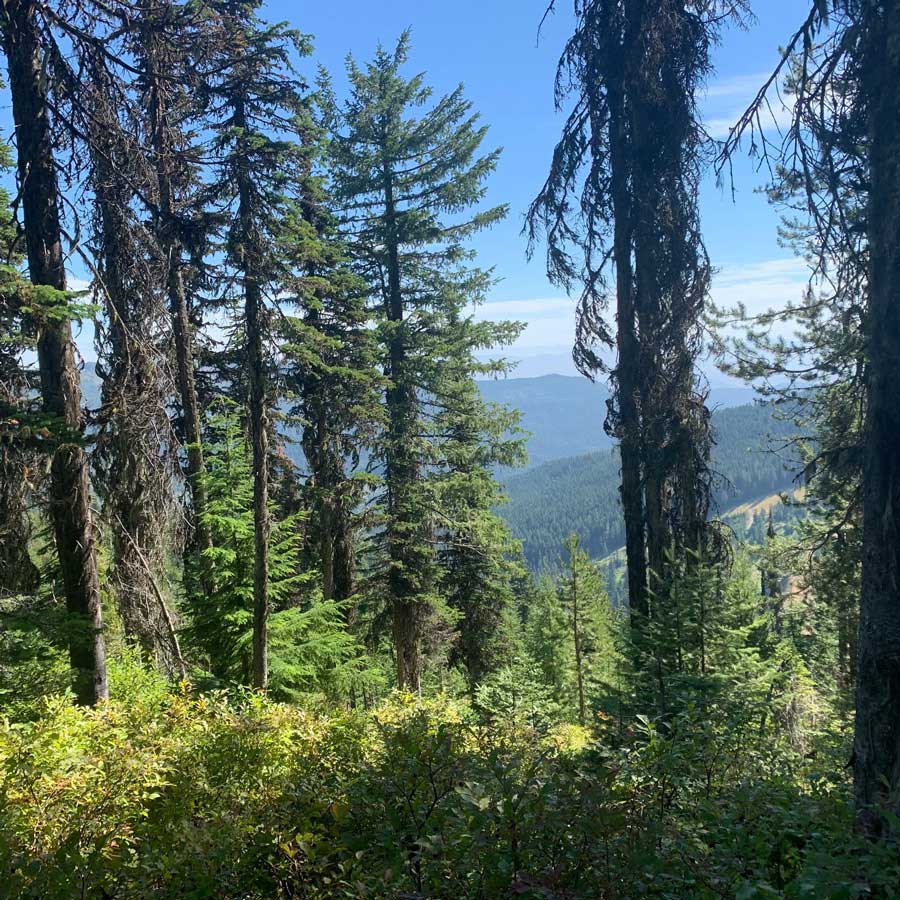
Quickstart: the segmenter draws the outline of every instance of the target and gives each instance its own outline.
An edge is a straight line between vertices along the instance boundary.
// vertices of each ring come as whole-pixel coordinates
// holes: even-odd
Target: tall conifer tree
[[[29,274],[39,310],[37,353],[44,413],[52,418],[56,434],[51,466],[50,509],[70,623],[69,652],[78,702],[90,704],[108,697],[105,647],[87,457],[82,445],[84,434],[79,371],[76,362],[71,320],[74,313],[67,293],[59,192],[47,69],[48,41],[53,41],[43,21],[40,5],[32,0],[13,0],[0,6],[0,34],[8,69],[16,139],[17,168]]]
[[[360,532],[366,517],[362,507],[373,479],[364,471],[365,455],[383,421],[381,400],[384,384],[377,366],[377,343],[369,322],[367,282],[352,270],[345,240],[339,232],[325,163],[327,136],[312,107],[296,118],[302,134],[302,155],[298,162],[298,197],[289,209],[280,239],[291,308],[279,327],[285,361],[285,386],[292,401],[291,412],[301,428],[301,443],[308,473],[303,489],[307,513],[307,542],[321,573],[323,598],[344,602],[355,596],[359,588],[357,555]],[[317,95],[319,109],[333,109],[335,100],[326,81]],[[354,609],[346,609],[348,621],[355,617]]]
[[[196,376],[197,285],[200,280],[209,222],[200,186],[199,160],[204,156],[196,134],[202,116],[197,60],[206,61],[215,33],[202,8],[184,6],[171,0],[140,2],[127,34],[129,58],[133,60],[138,107],[145,112],[141,133],[150,170],[149,212],[161,266],[162,289],[169,311],[180,413],[180,434],[185,447],[187,484],[190,495],[192,540],[188,555],[188,571],[198,570],[201,590],[210,591],[214,583],[205,556],[211,545],[207,521],[200,404]]]
[[[762,130],[766,94],[786,71],[794,94],[793,123],[785,143],[785,188],[803,197],[815,270],[830,275],[839,316],[825,312],[826,338],[813,345],[830,366],[844,366],[844,384],[821,409],[827,428],[844,418],[846,426],[826,449],[835,451],[821,461],[838,478],[859,477],[859,489],[847,511],[861,515],[861,580],[856,672],[856,709],[853,762],[855,798],[863,827],[877,833],[888,826],[878,807],[885,806],[895,814],[900,810],[900,638],[900,448],[900,407],[896,387],[900,364],[900,305],[897,301],[900,260],[897,226],[900,218],[900,109],[894,85],[900,76],[900,10],[895,2],[877,3],[837,0],[815,4],[786,45],[781,62],[733,129],[721,157],[724,165],[746,134]],[[753,140],[755,149],[769,145]],[[816,328],[815,316],[806,318]]]
[[[224,277],[227,291],[235,290],[241,306],[241,369],[246,379],[247,408],[252,450],[254,490],[254,607],[253,684],[264,691],[268,677],[269,555],[269,441],[272,428],[271,412],[274,402],[271,309],[284,285],[283,270],[277,251],[277,237],[296,178],[297,152],[295,118],[302,108],[301,87],[292,67],[290,51],[307,54],[310,46],[304,37],[279,25],[271,26],[258,19],[256,0],[225,0],[214,5],[222,19],[215,78],[210,86],[217,174],[212,191],[218,204],[234,213],[226,233]]]
[[[460,88],[434,102],[421,74],[407,78],[400,72],[408,57],[409,35],[404,33],[393,52],[381,49],[365,69],[349,61],[351,96],[343,108],[332,145],[336,193],[341,202],[354,256],[376,299],[374,311],[388,385],[385,396],[387,425],[375,453],[385,482],[382,540],[385,559],[384,579],[392,617],[398,684],[417,691],[421,678],[420,646],[425,622],[437,605],[438,571],[435,544],[442,523],[431,476],[442,460],[440,442],[432,427],[433,413],[449,401],[441,393],[445,362],[455,351],[449,322],[461,318],[467,304],[481,299],[490,281],[489,274],[467,265],[466,240],[506,214],[503,207],[472,212],[484,195],[484,179],[496,166],[497,152],[478,155],[487,129],[479,125]]]
[[[501,338],[493,324],[479,325],[450,318],[448,336],[455,345],[454,356],[446,364],[440,389],[443,405],[433,418],[442,456],[441,467],[435,479],[436,503],[443,516],[439,526],[442,597],[458,618],[450,661],[463,663],[470,689],[474,691],[485,676],[504,661],[504,618],[513,610],[513,581],[520,572],[520,547],[495,509],[505,501],[505,494],[495,475],[497,466],[515,466],[525,463],[524,443],[518,429],[519,413],[485,401],[472,377],[473,372],[497,373],[501,363],[479,363],[473,354],[482,341],[494,342]],[[513,325],[503,340],[510,340],[519,330]]]
[[[696,108],[697,92],[710,70],[709,51],[724,18],[737,13],[741,4],[714,0],[697,5],[674,0],[575,0],[576,29],[561,58],[557,78],[557,106],[574,94],[574,104],[554,153],[549,177],[529,211],[527,228],[532,246],[540,233],[546,233],[548,274],[557,284],[580,289],[574,359],[586,374],[608,373],[613,388],[606,428],[620,443],[630,606],[635,627],[652,615],[651,595],[663,601],[667,579],[667,554],[688,547],[702,550],[709,494],[709,417],[702,392],[697,391],[695,364],[700,344],[700,322],[711,271],[700,235],[697,199],[705,139]],[[613,292],[615,297],[615,334],[605,318]],[[614,368],[604,358],[604,351],[615,346],[618,357]]]

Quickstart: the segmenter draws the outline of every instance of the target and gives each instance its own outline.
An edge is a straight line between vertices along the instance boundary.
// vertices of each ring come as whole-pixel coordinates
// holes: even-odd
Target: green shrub
[[[771,897],[812,898],[892,897],[900,891],[900,862],[891,843],[870,844],[853,834],[842,756],[825,748],[814,759],[763,743],[736,747],[727,721],[692,707],[665,723],[640,720],[614,744],[572,725],[538,728],[514,717],[499,729],[456,700],[393,695],[375,709],[314,714],[248,693],[174,693],[127,658],[111,668],[120,698],[94,709],[75,708],[65,697],[41,701],[24,721],[0,723],[0,897],[433,898]]]

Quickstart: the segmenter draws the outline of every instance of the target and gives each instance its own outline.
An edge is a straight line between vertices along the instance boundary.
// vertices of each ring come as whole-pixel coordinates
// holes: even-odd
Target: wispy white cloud
[[[749,313],[757,313],[771,307],[778,307],[800,298],[807,283],[808,271],[802,259],[786,257],[738,265],[724,266],[716,272],[711,287],[711,298],[717,306],[729,308],[743,302]],[[565,297],[552,298],[529,298],[488,302],[476,309],[476,317],[481,320],[517,319],[528,323],[525,331],[510,350],[524,356],[568,350],[573,343],[575,324],[575,300]],[[611,309],[608,316],[611,323],[614,315]]]
[[[701,102],[706,130],[715,139],[723,139],[727,137],[731,129],[754,99],[760,89],[765,83],[770,73],[753,73],[733,76],[716,81],[709,85],[701,98]],[[794,99],[780,90],[778,85],[772,85],[767,94],[767,99],[760,111],[760,125],[766,131],[785,131],[791,124],[794,106]]]
[[[82,278],[76,277],[69,275],[66,282],[68,290],[77,291],[88,291],[91,287],[91,282]]]
[[[787,257],[737,265],[727,265],[718,270],[715,277],[715,282],[721,285],[728,284],[764,281],[772,278],[783,277],[790,277],[796,279],[806,278],[808,271],[807,265],[803,259],[795,256]]]
[[[791,125],[793,117],[793,103],[786,98],[782,101],[774,97],[770,105],[764,106],[760,113],[760,125],[764,131],[784,133]],[[731,129],[738,121],[752,99],[746,104],[735,108],[731,114],[709,118],[704,122],[707,133],[716,140],[723,140],[728,137]]]
[[[752,315],[770,308],[778,308],[800,299],[809,280],[809,271],[804,261],[795,257],[788,257],[735,266],[725,266],[714,276],[711,288],[712,299],[717,306],[730,308],[742,303]]]
[[[476,307],[474,311],[476,319],[483,320],[552,318],[566,312],[574,313],[575,301],[567,297],[502,300],[489,301]]]
[[[769,73],[762,72],[751,74],[745,74],[718,79],[707,86],[703,93],[705,98],[740,97],[753,97],[769,76]]]
[[[497,321],[502,320],[525,321],[527,328],[514,345],[515,351],[533,353],[571,345],[575,318],[575,300],[567,297],[531,298],[489,301],[475,308],[474,315],[477,320]]]

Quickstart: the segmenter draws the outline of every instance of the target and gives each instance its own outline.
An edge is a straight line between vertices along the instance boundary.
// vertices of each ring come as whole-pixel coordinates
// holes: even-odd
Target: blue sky
[[[564,117],[553,109],[553,81],[557,59],[572,26],[570,0],[560,0],[559,12],[547,19],[538,40],[538,26],[548,0],[339,0],[302,4],[285,0],[269,0],[264,13],[271,20],[285,20],[314,37],[314,56],[303,63],[312,79],[317,63],[331,70],[339,93],[345,90],[344,61],[349,51],[361,62],[371,56],[379,42],[391,46],[405,27],[413,29],[409,72],[425,71],[437,95],[464,83],[466,95],[489,127],[488,147],[503,146],[500,164],[489,184],[487,203],[509,203],[509,219],[478,236],[475,246],[482,266],[493,266],[499,281],[478,316],[528,321],[527,331],[507,355],[521,360],[519,374],[573,373],[570,357],[573,328],[573,302],[545,279],[541,249],[528,264],[521,229],[524,210],[541,185]],[[804,265],[777,242],[778,215],[756,191],[766,180],[751,161],[741,158],[735,165],[736,202],[709,177],[702,191],[703,232],[712,261],[718,270],[712,293],[717,302],[745,301],[750,308],[761,308],[798,297],[806,280]],[[714,52],[715,69],[702,104],[709,130],[720,137],[748,102],[778,57],[778,49],[805,16],[808,0],[756,0],[756,21],[745,30],[730,28]],[[92,330],[88,325],[78,339],[84,358],[93,359]],[[0,120],[8,133],[8,97],[0,103]]]
[[[481,265],[493,265],[500,280],[479,316],[528,320],[528,330],[509,355],[521,359],[520,374],[571,372],[570,351],[573,328],[573,302],[545,279],[541,251],[527,264],[520,229],[525,208],[542,183],[563,119],[553,108],[553,81],[557,59],[571,28],[571,0],[561,0],[558,12],[546,21],[538,41],[537,29],[547,0],[418,0],[381,0],[376,4],[362,0],[301,5],[279,0],[268,3],[269,16],[286,19],[314,36],[315,58],[333,72],[338,90],[344,89],[343,61],[348,51],[361,60],[370,56],[379,42],[390,46],[405,27],[413,29],[409,71],[425,71],[437,94],[464,83],[467,96],[489,127],[488,144],[504,148],[499,168],[491,180],[487,202],[511,204],[510,218],[476,240]],[[742,159],[735,164],[736,202],[709,177],[703,187],[701,208],[705,240],[717,273],[712,294],[718,302],[745,301],[750,308],[761,308],[797,297],[806,281],[805,267],[777,242],[778,215],[756,191],[766,180],[751,161]],[[778,49],[804,18],[809,5],[803,0],[756,0],[756,21],[745,30],[729,29],[714,52],[715,71],[701,105],[711,134],[721,136],[750,100],[778,58]]]

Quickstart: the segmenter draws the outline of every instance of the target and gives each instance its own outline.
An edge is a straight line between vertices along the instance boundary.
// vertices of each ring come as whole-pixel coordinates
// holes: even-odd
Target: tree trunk
[[[152,569],[142,562],[149,559],[159,569],[165,552],[165,516],[169,510],[165,501],[169,488],[168,472],[160,471],[159,437],[168,421],[156,366],[147,349],[153,341],[153,285],[129,277],[130,265],[147,249],[132,238],[126,213],[132,197],[114,170],[118,159],[107,137],[117,123],[108,123],[94,138],[95,195],[100,217],[99,249],[103,296],[108,318],[108,344],[103,386],[104,426],[100,438],[109,456],[103,469],[104,510],[119,523],[113,529],[113,584],[125,634],[138,642],[146,659],[163,671],[172,669],[170,647],[151,582]]]
[[[618,407],[617,432],[621,464],[621,499],[625,524],[629,607],[632,627],[640,629],[648,615],[646,546],[642,487],[639,394],[639,348],[636,334],[633,279],[631,209],[627,163],[629,153],[625,115],[624,91],[621,70],[618,78],[609,80],[608,99],[610,114],[609,133],[612,198],[614,213],[614,257],[616,276],[616,305],[618,361],[615,371]]]
[[[159,27],[154,21],[152,13],[147,13],[144,41],[149,96],[150,138],[154,154],[158,196],[157,238],[166,267],[166,290],[174,338],[178,387],[187,457],[187,481],[193,508],[194,545],[199,557],[201,585],[207,593],[211,592],[214,581],[204,554],[212,545],[211,534],[206,520],[207,502],[200,413],[195,377],[194,341],[184,280],[183,247],[178,235],[178,218],[175,206],[173,161],[176,149],[167,107],[166,74],[168,55],[163,46]]]
[[[854,747],[854,781],[856,805],[865,823],[880,829],[882,817],[866,812],[871,805],[885,805],[895,814],[900,814],[900,392],[896,389],[900,378],[900,91],[900,2],[886,0],[880,8],[873,6],[866,24],[868,58],[864,60],[864,88],[869,101],[870,183],[867,227],[870,262],[869,282],[866,434],[863,485],[863,543]]]
[[[333,598],[338,601],[348,600],[355,594],[355,554],[353,529],[350,520],[352,510],[345,509],[346,502],[342,500],[335,514],[335,528],[332,543],[332,560]],[[354,607],[348,611],[347,622],[351,625],[355,622],[357,612]]]
[[[572,554],[572,621],[578,695],[579,713],[579,724],[584,726],[586,713],[585,702],[581,640],[579,623],[577,567],[578,563],[575,549],[573,547]]]
[[[334,582],[335,548],[333,529],[333,518],[329,501],[327,500],[320,505],[320,552],[322,571],[322,592],[323,600],[327,601],[334,598]]]
[[[40,584],[40,574],[29,553],[31,530],[28,509],[28,499],[29,487],[26,472],[33,458],[25,451],[5,443],[0,449],[0,569],[4,574],[4,584],[0,588],[0,592],[22,593],[29,594],[34,592]],[[0,398],[14,409],[20,397],[14,393]]]
[[[245,310],[249,381],[249,411],[253,469],[254,551],[253,686],[265,692],[268,682],[269,555],[268,466],[268,428],[266,375],[263,351],[262,295],[259,283],[254,274],[247,273],[245,277]]]
[[[37,351],[44,411],[60,420],[66,431],[52,458],[50,495],[53,526],[69,617],[69,650],[76,700],[89,705],[108,697],[108,688],[99,583],[96,562],[87,459],[80,442],[82,437],[80,380],[74,353],[71,324],[67,319],[52,319],[41,323]],[[65,291],[66,285],[52,138],[35,3],[30,0],[6,0],[0,10],[4,47],[8,62],[28,263],[32,283]]]
[[[254,538],[253,621],[253,687],[265,692],[268,682],[269,556],[269,542],[270,528],[268,502],[269,469],[268,454],[267,376],[263,342],[265,330],[265,317],[260,256],[261,250],[253,210],[251,175],[246,165],[241,165],[237,174],[239,204],[238,209],[243,280],[246,350],[249,391],[248,409],[252,449]],[[235,106],[234,125],[246,138],[251,136],[243,105],[239,100]]]
[[[399,688],[416,692],[420,690],[420,646],[423,614],[421,596],[424,586],[420,580],[423,561],[419,547],[421,511],[416,510],[412,490],[419,477],[419,471],[413,448],[416,405],[415,389],[409,382],[405,340],[402,333],[403,313],[398,240],[396,234],[396,215],[390,171],[385,171],[384,177],[385,217],[387,229],[388,278],[387,319],[396,326],[389,340],[390,384],[386,393],[390,434],[386,465],[389,521],[389,590],[392,604],[393,628]]]

